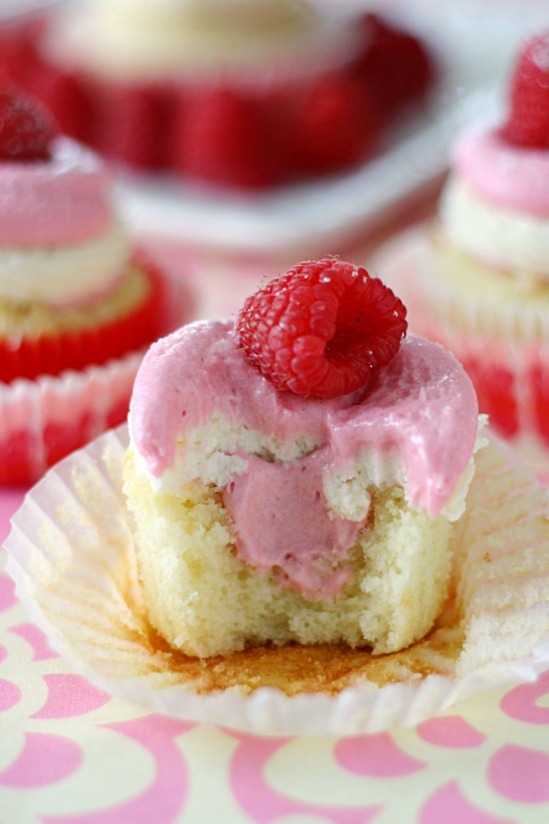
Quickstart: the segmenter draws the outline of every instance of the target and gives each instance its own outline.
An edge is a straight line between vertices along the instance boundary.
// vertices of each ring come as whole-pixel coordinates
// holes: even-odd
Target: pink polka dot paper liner
[[[418,666],[410,666],[410,657],[383,656],[389,682],[378,684],[368,674],[369,653],[363,653],[366,664],[356,682],[334,694],[300,693],[290,696],[267,684],[247,693],[236,684],[230,688],[206,693],[174,661],[166,647],[153,645],[137,571],[132,524],[121,488],[121,463],[128,439],[126,426],[108,432],[59,463],[31,490],[12,520],[12,529],[4,544],[8,552],[8,571],[16,583],[16,592],[56,650],[96,687],[155,712],[186,721],[209,722],[249,733],[273,736],[308,734],[347,735],[375,733],[431,720],[424,734],[434,741],[440,733],[435,716],[460,700],[495,685],[519,681],[532,682],[549,664],[549,505],[546,491],[495,438],[478,454],[477,471],[469,492],[467,512],[458,523],[454,541],[455,568],[451,596],[435,630],[411,651]],[[458,747],[475,733],[460,724],[451,731]],[[354,757],[352,749],[341,753],[350,763]]]

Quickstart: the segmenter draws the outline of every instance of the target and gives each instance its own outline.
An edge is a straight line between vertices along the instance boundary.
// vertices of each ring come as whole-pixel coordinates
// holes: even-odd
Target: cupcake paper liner
[[[141,349],[109,360],[100,365],[91,365],[80,370],[68,369],[56,376],[43,375],[34,380],[22,378],[9,383],[0,383],[0,485],[27,485],[34,482],[43,475],[46,469],[71,452],[87,443],[102,432],[123,422],[126,418],[134,379],[145,350]],[[163,294],[161,299],[155,295],[153,302],[157,317],[154,323],[156,336],[167,333],[188,320],[192,309],[188,288],[173,275],[158,274]]]
[[[133,526],[122,491],[122,459],[129,438],[126,426],[110,431],[57,465],[32,489],[14,518],[5,546],[9,554],[8,571],[16,581],[17,593],[56,648],[86,677],[114,695],[157,712],[192,721],[211,722],[261,735],[327,734],[344,735],[377,732],[401,725],[418,723],[470,695],[495,684],[534,679],[549,663],[549,502],[545,491],[496,439],[478,453],[477,472],[471,486],[467,511],[458,523],[454,543],[455,568],[449,600],[435,628],[426,638],[400,653],[373,657],[369,652],[338,647],[267,647],[213,659],[190,659],[163,644],[149,624],[136,563]],[[343,676],[325,684],[319,674],[321,661],[341,661]],[[317,673],[316,683],[296,681],[295,677],[306,670]],[[256,662],[257,688],[250,689],[248,664]],[[280,672],[289,681],[280,689]]]
[[[407,231],[392,240],[375,256],[371,270],[381,272],[385,281],[406,304],[411,331],[439,342],[455,354],[465,367],[475,385],[481,411],[489,415],[491,426],[511,444],[522,460],[538,472],[549,472],[549,314],[541,300],[516,306],[511,299],[504,300],[479,294],[458,300],[441,286],[437,287],[436,281],[430,274],[433,265],[428,239],[432,228],[429,223]]]

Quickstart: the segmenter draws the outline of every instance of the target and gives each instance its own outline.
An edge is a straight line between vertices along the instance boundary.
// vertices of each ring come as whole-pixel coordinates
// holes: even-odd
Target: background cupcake
[[[171,169],[186,177],[228,187],[252,189],[269,187],[292,179],[326,174],[358,164],[374,149],[383,130],[406,105],[423,97],[434,77],[431,60],[417,39],[369,15],[353,16],[322,12],[304,0],[137,0],[90,0],[49,16],[44,22],[6,32],[2,61],[6,69],[46,102],[66,132],[93,145],[107,156],[139,169]]]
[[[540,459],[539,446],[549,447],[549,31],[529,39],[519,55],[510,82],[508,114],[494,122],[479,124],[458,138],[453,152],[450,173],[439,204],[437,220],[422,239],[420,283],[408,284],[408,290],[420,288],[412,302],[417,309],[410,312],[411,325],[419,332],[439,340],[458,355],[474,381],[482,411],[487,412],[495,429],[521,447],[533,447],[532,460]]]
[[[162,276],[135,248],[118,216],[112,200],[112,180],[102,161],[88,149],[57,133],[53,119],[42,106],[10,85],[0,89],[0,346],[0,481],[30,481],[61,455],[124,418],[136,364],[132,364],[125,378],[119,373],[124,359],[136,353],[166,330]],[[102,368],[101,381],[90,395],[90,377],[82,371],[89,367]],[[52,391],[60,391],[62,400],[50,398]],[[56,424],[48,417],[55,407]],[[69,384],[74,387],[74,396],[66,389]]]

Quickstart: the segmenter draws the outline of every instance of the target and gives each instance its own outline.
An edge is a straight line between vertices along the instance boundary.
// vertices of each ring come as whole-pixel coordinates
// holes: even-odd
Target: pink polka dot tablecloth
[[[259,738],[211,725],[187,723],[156,715],[113,698],[88,682],[55,653],[15,596],[13,583],[5,571],[5,549],[0,552],[0,824],[170,824],[177,821],[186,824],[400,824],[405,821],[426,824],[546,824],[549,820],[549,671],[533,683],[488,690],[418,725],[377,734],[338,739],[329,737]],[[7,535],[10,516],[22,502],[22,492],[0,493],[0,540]]]

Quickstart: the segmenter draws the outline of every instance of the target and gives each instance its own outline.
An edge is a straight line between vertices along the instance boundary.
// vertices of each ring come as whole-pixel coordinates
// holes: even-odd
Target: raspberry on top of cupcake
[[[100,364],[146,346],[160,334],[160,283],[157,271],[133,250],[132,243],[114,208],[111,177],[101,159],[89,150],[59,133],[53,119],[40,103],[9,83],[0,88],[0,327],[0,381],[8,383],[16,379],[59,374],[67,369],[80,369],[91,364]]]
[[[404,648],[429,632],[448,593],[453,523],[464,512],[466,492],[474,471],[474,453],[480,445],[478,407],[471,383],[456,359],[437,344],[406,336],[406,309],[394,293],[364,269],[331,257],[296,265],[247,300],[236,321],[198,321],[155,343],[146,355],[135,382],[129,418],[130,442],[125,461],[125,493],[136,523],[136,546],[146,606],[153,626],[171,645],[192,656],[205,657],[243,649],[246,645],[340,643],[384,653]]]

